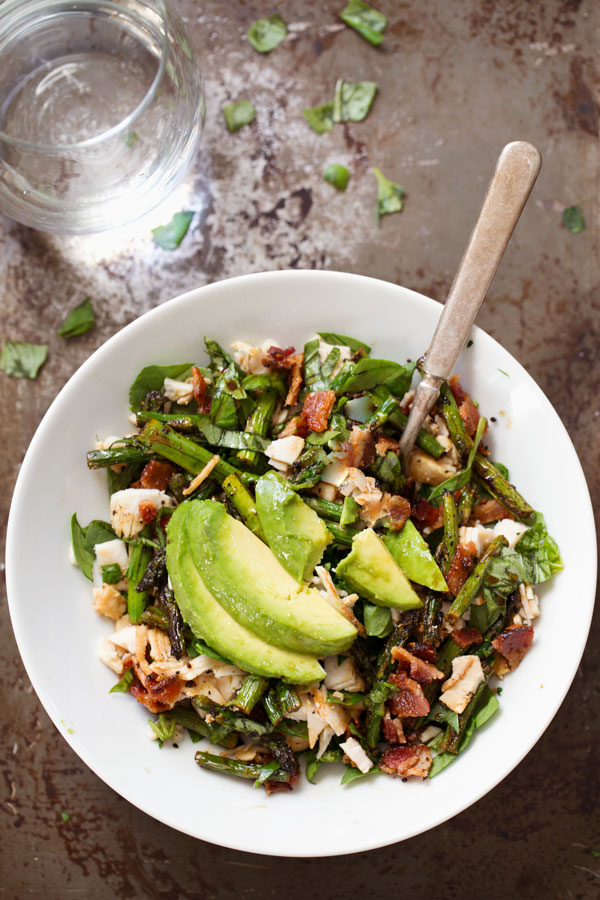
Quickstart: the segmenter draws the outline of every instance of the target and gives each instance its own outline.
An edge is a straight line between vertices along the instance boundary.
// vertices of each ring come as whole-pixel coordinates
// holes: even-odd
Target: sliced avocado
[[[274,472],[270,472],[259,479],[256,486],[256,507],[265,538],[269,546],[284,568],[298,581],[310,579],[316,566],[321,560],[325,547],[334,539],[315,511],[311,509],[283,478]]]
[[[223,505],[213,501],[192,501],[187,503],[186,531],[190,542],[189,551],[200,576],[211,593],[232,617],[264,640],[286,649],[321,656],[336,654],[349,649],[357,634],[355,628],[314,589],[300,586],[281,565],[271,550],[242,523],[228,515]]]
[[[303,654],[287,651],[264,641],[232,618],[222,607],[206,587],[198,573],[189,552],[189,541],[185,528],[188,503],[183,503],[177,509],[168,524],[167,567],[177,602],[183,617],[195,635],[208,642],[214,649],[249,673],[269,677],[277,677],[291,683],[309,683],[320,680],[326,675],[316,658]]]
[[[406,576],[412,581],[440,592],[448,592],[448,587],[442,573],[434,559],[425,540],[411,521],[408,519],[400,532],[390,532],[383,537],[384,543]]]
[[[337,565],[337,574],[364,598],[379,606],[393,607],[406,610],[419,608],[423,606],[422,602],[411,586],[408,580],[383,542],[371,527],[356,534],[352,542],[352,551]]]

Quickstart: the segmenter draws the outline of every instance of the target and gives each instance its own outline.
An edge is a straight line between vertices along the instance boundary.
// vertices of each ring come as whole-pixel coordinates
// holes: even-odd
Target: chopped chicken
[[[354,615],[351,608],[352,604],[348,600],[342,601],[341,597],[334,584],[329,571],[322,566],[315,566],[316,579],[322,584],[324,591],[320,592],[330,604],[335,609],[354,626],[362,637],[366,637],[366,632],[364,626]]]
[[[365,686],[363,679],[357,671],[354,661],[351,657],[345,657],[341,662],[338,662],[338,656],[334,655],[326,658],[323,663],[326,674],[324,681],[325,686],[330,690],[359,692],[364,690]]]
[[[425,453],[421,449],[417,448],[411,452],[409,463],[410,476],[414,479],[422,483],[433,485],[439,485],[457,473],[458,469],[456,456],[452,453],[447,453],[437,460]]]
[[[121,677],[123,673],[123,667],[122,656],[118,651],[114,644],[108,638],[103,636],[100,640],[99,644],[98,653],[99,659],[116,674]]]
[[[453,711],[459,714],[463,712],[479,686],[484,680],[484,674],[480,658],[474,655],[463,655],[454,659],[452,665],[452,674],[449,679],[442,684],[440,700]]]
[[[128,553],[127,546],[123,540],[116,539],[98,544],[94,546],[95,557],[100,569],[104,566],[118,564],[123,576],[126,572],[128,567]]]
[[[261,374],[269,371],[263,361],[268,352],[269,348],[276,345],[275,340],[265,340],[261,346],[257,348],[243,341],[236,341],[230,345],[234,352],[233,357],[235,361],[243,370],[247,374]]]
[[[517,624],[521,624],[523,622],[527,625],[531,625],[532,621],[540,616],[540,609],[539,600],[531,585],[527,584],[519,584],[519,595],[520,605],[518,610],[518,614],[522,621]]]
[[[102,440],[95,441],[94,450],[107,450],[116,447],[124,445],[123,438],[115,435],[110,435]]]
[[[321,482],[311,491],[314,495],[330,502],[334,502],[336,500],[338,493],[337,489],[334,485]]]
[[[493,528],[493,536],[496,537],[502,535],[507,539],[508,543],[509,549],[513,549],[517,542],[524,532],[528,530],[528,527],[521,523],[511,519],[502,519],[495,524]]]
[[[340,736],[344,734],[348,726],[350,718],[350,714],[344,707],[339,704],[331,704],[327,702],[327,690],[322,686],[316,688],[312,688],[309,692],[316,710],[326,724],[333,729],[336,736]]]
[[[459,543],[462,547],[466,547],[470,544],[474,545],[478,559],[496,536],[493,529],[487,528],[481,525],[475,525],[473,526],[461,526],[459,529]]]
[[[335,733],[332,727],[327,724],[319,736],[318,750],[317,748],[316,758],[320,759],[329,746],[329,744]]]
[[[99,588],[94,588],[93,593],[93,607],[98,614],[105,616],[115,621],[121,617],[127,608],[127,602],[120,592],[112,585],[104,584]]]
[[[370,771],[373,767],[373,763],[369,758],[364,750],[355,738],[350,737],[344,742],[340,743],[340,747],[351,762],[356,767],[364,774]]]
[[[304,438],[296,435],[291,435],[277,439],[269,444],[265,452],[272,466],[282,471],[286,471],[288,465],[293,463],[302,453],[305,443]]]
[[[110,500],[110,519],[112,528],[117,534],[126,538],[130,538],[140,533],[146,524],[151,520],[150,515],[154,509],[154,518],[159,507],[173,507],[173,501],[165,492],[154,489],[144,489],[128,488],[112,494]]]
[[[346,480],[349,468],[346,464],[337,459],[333,459],[323,470],[321,474],[321,482],[333,485],[336,487],[340,487]]]
[[[420,740],[424,743],[428,742],[439,735],[441,733],[442,729],[434,725],[429,724],[420,734]]]
[[[180,381],[166,377],[163,384],[163,394],[170,400],[181,405],[185,405],[189,404],[193,397],[193,384],[191,379],[188,381]]]
[[[343,363],[347,360],[351,359],[353,352],[348,346],[332,345],[326,342],[323,338],[319,338],[319,357],[322,364],[326,361],[332,350],[337,349],[340,351],[340,355],[331,373],[332,377],[336,375],[342,367]]]

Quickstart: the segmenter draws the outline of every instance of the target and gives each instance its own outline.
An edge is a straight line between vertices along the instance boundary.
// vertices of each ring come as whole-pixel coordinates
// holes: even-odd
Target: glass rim
[[[0,142],[22,149],[44,153],[60,153],[90,149],[126,131],[137,117],[145,111],[154,98],[165,73],[167,56],[169,44],[168,31],[168,14],[164,0],[154,0],[161,18],[163,27],[161,55],[158,68],[153,80],[141,101],[127,116],[115,125],[93,137],[68,144],[48,144],[38,143],[14,137],[0,129]],[[5,0],[5,4],[0,5],[0,20],[12,8],[22,7],[22,0]],[[110,7],[123,8],[116,0],[102,0],[103,4]],[[78,0],[82,7],[92,5],[93,0]]]

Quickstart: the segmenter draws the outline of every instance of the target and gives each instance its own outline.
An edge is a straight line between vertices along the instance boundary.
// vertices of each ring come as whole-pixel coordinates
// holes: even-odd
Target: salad
[[[540,606],[534,587],[562,569],[559,552],[542,519],[510,482],[508,470],[490,456],[488,423],[455,375],[444,385],[403,472],[397,445],[411,407],[414,365],[374,358],[365,342],[323,331],[298,350],[267,340],[259,348],[238,340],[229,351],[205,338],[209,364],[150,365],[140,372],[129,391],[133,433],[105,437],[86,455],[89,468],[106,470],[110,497],[108,521],[71,522],[72,561],[93,584],[93,609],[114,622],[114,633],[101,638],[99,657],[119,677],[111,692],[129,694],[150,711],[149,737],[178,746],[185,735],[205,743],[194,755],[200,767],[245,778],[271,792],[293,790],[303,772],[312,783],[323,764],[345,763],[342,783],[377,774],[430,779],[452,763],[499,707],[498,680],[516,668],[531,647]]]

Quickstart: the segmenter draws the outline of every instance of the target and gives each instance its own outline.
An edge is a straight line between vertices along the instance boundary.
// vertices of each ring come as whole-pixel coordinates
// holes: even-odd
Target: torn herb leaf
[[[157,720],[148,720],[148,723],[156,735],[160,744],[166,740],[173,738],[176,724],[175,720],[167,720],[163,714],[160,714]]]
[[[243,127],[252,123],[255,118],[255,110],[251,102],[245,98],[241,100],[225,106],[222,108],[227,128],[230,132],[234,133],[238,131]]]
[[[73,514],[71,521],[71,541],[75,560],[85,577],[92,581],[92,568],[95,557],[94,552],[86,549],[86,529],[82,528],[78,522],[76,514]]]
[[[336,85],[335,95],[333,103],[333,122],[359,122],[365,119],[373,103],[377,89],[376,82],[367,81],[355,83],[347,83],[340,79]]]
[[[68,315],[58,330],[58,335],[65,338],[70,338],[81,335],[92,329],[95,324],[95,316],[91,304],[91,300],[88,296],[84,301],[73,309]]]
[[[310,126],[316,133],[321,134],[332,131],[333,125],[333,103],[329,102],[324,104],[302,110],[302,115]]]
[[[362,0],[350,0],[345,8],[338,14],[344,23],[351,27],[367,41],[374,46],[380,45],[384,39],[383,32],[387,25],[387,17]]]
[[[47,345],[38,345],[25,342],[8,340],[4,342],[0,356],[0,367],[9,377],[35,379],[47,357]]]
[[[348,347],[353,351],[363,350],[368,355],[371,350],[370,346],[363,342],[357,339],[336,333],[324,332],[318,332],[319,337],[328,344],[339,346],[344,346]]]
[[[247,33],[247,37],[248,41],[255,50],[260,53],[269,53],[280,45],[287,35],[287,26],[281,17],[276,13],[269,17],[257,20],[250,27]]]
[[[186,210],[175,213],[170,223],[152,229],[153,240],[156,245],[165,250],[172,250],[177,249],[187,233],[194,214],[193,211]]]
[[[562,218],[562,223],[568,230],[572,234],[577,234],[582,232],[586,227],[580,206],[576,205],[567,208],[563,211]]]
[[[156,365],[147,366],[141,370],[130,387],[129,395],[130,409],[137,412],[149,392],[155,391],[162,392],[165,378],[170,378],[174,380],[184,381],[191,375],[192,363],[181,363],[177,364],[160,366]]]
[[[348,183],[350,173],[346,167],[340,164],[330,164],[325,169],[323,175],[324,180],[340,191],[345,191]]]
[[[393,395],[402,397],[409,388],[416,363],[409,363],[404,366],[396,362],[368,357],[360,359],[347,376],[339,390],[344,393],[358,393],[371,390],[381,385],[386,385]]]
[[[368,772],[364,773],[359,769],[351,765],[347,765],[343,776],[340,782],[341,785],[349,784],[355,781],[375,774],[379,774],[381,770],[374,766]]]
[[[392,629],[392,622],[390,609],[386,607],[380,607],[364,601],[364,624],[367,635],[371,637],[377,637],[382,638],[388,635]]]
[[[123,676],[109,691],[109,693],[127,693],[136,678],[133,671],[131,668],[126,670]]]
[[[61,812],[61,818],[64,823],[68,822],[70,818],[70,816],[69,814],[65,812]]]
[[[403,208],[403,200],[405,192],[401,185],[392,182],[383,174],[379,168],[373,167],[373,173],[376,178],[378,186],[376,217],[378,219],[383,215],[401,211]]]
[[[119,565],[115,563],[101,566],[101,574],[103,583],[111,585],[117,584],[121,580],[122,576],[121,570]]]

